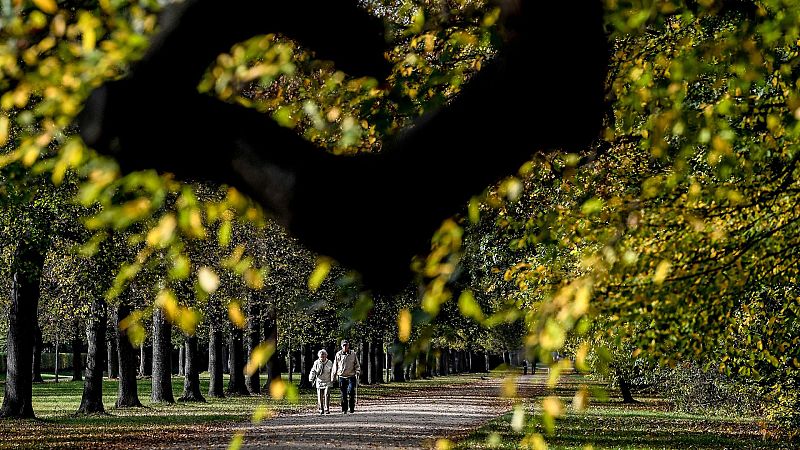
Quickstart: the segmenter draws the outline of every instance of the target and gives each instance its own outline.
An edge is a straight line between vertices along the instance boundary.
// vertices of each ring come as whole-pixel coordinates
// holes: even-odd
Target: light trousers
[[[324,388],[317,388],[317,400],[318,410],[321,412],[329,412],[330,404],[330,395],[329,386]]]

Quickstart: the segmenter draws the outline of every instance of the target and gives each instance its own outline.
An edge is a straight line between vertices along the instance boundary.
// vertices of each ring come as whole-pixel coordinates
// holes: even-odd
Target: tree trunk
[[[140,348],[140,357],[139,372],[139,376],[144,377],[150,377],[152,374],[152,358],[153,350],[151,345],[146,345],[144,342]]]
[[[117,308],[113,321],[117,334],[117,343],[119,367],[118,395],[116,403],[117,408],[142,406],[138,397],[136,357],[137,350],[133,347],[127,334],[127,330],[122,330],[119,325],[119,322],[129,316],[131,312],[131,307],[123,301]]]
[[[260,334],[260,328],[261,326],[259,317],[260,313],[255,299],[251,299],[249,304],[248,319],[247,354],[247,360],[249,361],[251,353],[261,343]],[[259,370],[257,369],[250,375],[246,375],[245,383],[248,390],[251,394],[259,394],[261,389]]]
[[[301,344],[300,357],[300,379],[299,388],[312,388],[312,385],[309,379],[309,373],[314,360],[311,356],[313,351],[311,345],[307,343]]]
[[[209,331],[209,361],[208,368],[210,376],[208,395],[211,397],[215,397],[219,398],[224,397],[224,385],[223,381],[222,333],[218,326],[212,326]]]
[[[277,349],[278,341],[277,318],[274,309],[271,309],[264,323],[264,333],[265,341],[274,345],[275,350],[267,362],[267,380],[264,386],[264,391],[269,391],[269,386],[272,380],[279,380],[281,377],[280,353]]]
[[[487,372],[487,374],[490,370],[490,356],[488,352],[485,352],[484,355],[484,372]]]
[[[384,372],[385,354],[382,341],[373,342],[375,351],[374,357],[375,363],[375,374],[374,381],[377,383],[384,384]]]
[[[102,396],[103,371],[106,353],[105,345],[106,341],[107,311],[106,303],[102,297],[96,296],[92,304],[87,331],[88,350],[87,355],[87,370],[81,403],[78,409],[77,414],[84,414],[105,413]]]
[[[361,371],[359,383],[367,385],[370,384],[369,373],[369,359],[370,345],[366,340],[362,340],[361,344],[359,345],[360,349],[357,356],[359,360]]]
[[[41,366],[42,344],[43,346],[42,337],[42,333],[41,328],[38,324],[38,318],[35,329],[34,342],[33,353],[32,382],[43,382],[41,374]]]
[[[222,344],[222,353],[221,351],[222,359],[222,369],[223,373],[228,374],[230,373],[230,367],[229,363],[230,359],[230,349],[228,343],[224,342]]]
[[[397,382],[401,382],[406,380],[404,373],[404,353],[402,348],[399,343],[400,342],[395,342],[393,353],[393,381]]]
[[[186,360],[185,351],[185,345],[183,345],[179,347],[178,356],[178,376],[185,376],[185,358]]]
[[[203,397],[200,389],[197,341],[197,335],[193,336],[187,336],[184,343],[185,351],[183,352],[185,356],[185,369],[184,390],[178,401],[205,402],[205,398]]]
[[[153,368],[151,401],[157,403],[165,402],[168,403],[174,403],[174,398],[172,390],[172,371],[171,364],[172,360],[171,325],[166,319],[164,310],[158,307],[153,310]]]
[[[244,368],[244,362],[243,331],[237,327],[232,327],[230,339],[230,345],[229,364],[230,372],[229,383],[227,389],[227,394],[238,395],[250,395],[245,383]]]
[[[117,336],[116,329],[112,327],[116,323],[111,321],[112,329],[107,331],[107,346],[108,378],[113,379],[118,378],[119,370],[119,364],[117,342]]]
[[[39,288],[45,257],[45,250],[25,239],[21,239],[14,253],[11,265],[11,290],[8,314],[7,349],[7,373],[2,408],[0,408],[0,417],[33,418],[34,414],[32,407],[32,378],[33,340],[40,292]]]
[[[72,381],[82,381],[83,378],[82,373],[83,369],[82,358],[82,342],[80,334],[80,328],[76,322],[75,327],[75,334],[72,341],[72,358],[73,374]]]
[[[638,402],[633,398],[629,384],[623,375],[618,374],[617,377],[620,389],[623,399],[623,403],[634,403]]]

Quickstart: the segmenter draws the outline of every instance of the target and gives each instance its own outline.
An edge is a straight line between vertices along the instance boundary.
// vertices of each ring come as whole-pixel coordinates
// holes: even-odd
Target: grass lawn
[[[538,433],[543,435],[549,449],[771,449],[796,448],[765,436],[759,418],[727,415],[692,415],[673,411],[672,405],[662,399],[637,397],[638,404],[624,404],[619,397],[610,396],[606,399],[593,398],[585,411],[578,412],[568,408],[564,416],[557,421],[553,434],[548,435],[539,419],[541,412],[539,402],[543,395],[557,395],[565,405],[570,405],[579,384],[587,382],[578,375],[562,376],[557,388],[523,392],[528,417],[534,417],[521,432],[515,432],[511,426],[512,414],[510,413],[492,421],[463,440],[456,442],[453,449],[508,449],[529,448],[520,444],[525,436]]]

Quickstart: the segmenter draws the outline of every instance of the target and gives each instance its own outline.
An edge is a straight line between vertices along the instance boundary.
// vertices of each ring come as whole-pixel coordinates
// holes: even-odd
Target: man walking
[[[342,396],[341,401],[342,413],[346,415],[349,406],[349,412],[353,414],[355,406],[357,382],[360,371],[360,367],[356,353],[350,350],[349,342],[346,339],[341,342],[341,350],[336,353],[333,363],[332,372],[339,381]]]

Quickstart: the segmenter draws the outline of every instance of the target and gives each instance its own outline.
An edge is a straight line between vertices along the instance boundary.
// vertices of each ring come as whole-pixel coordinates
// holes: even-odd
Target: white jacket
[[[333,364],[329,358],[325,363],[324,366],[321,359],[317,359],[312,366],[309,376],[309,381],[315,384],[317,389],[322,389],[330,386],[332,380],[331,380]]]

